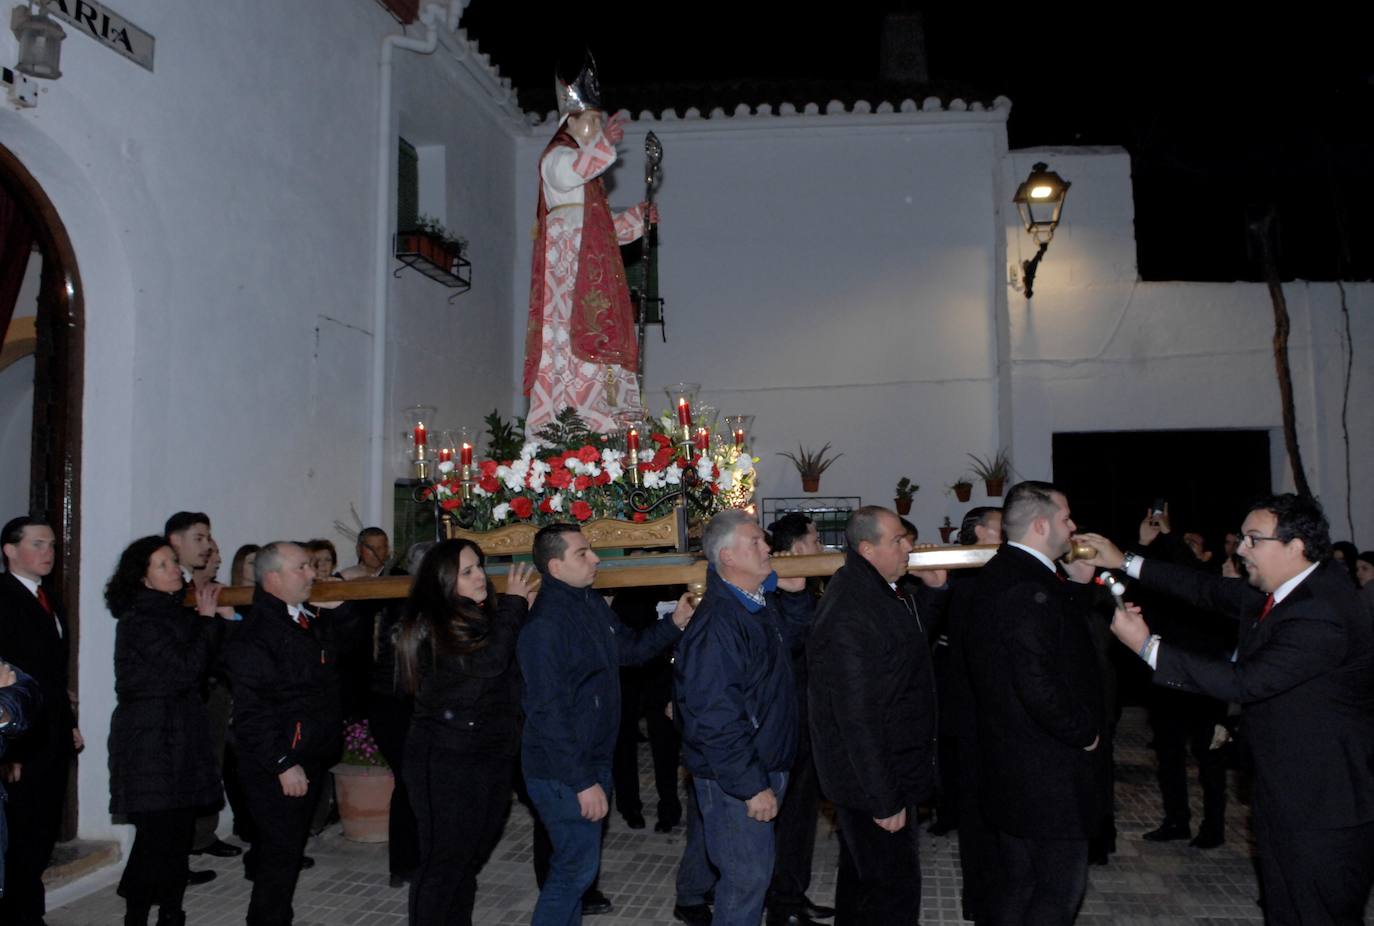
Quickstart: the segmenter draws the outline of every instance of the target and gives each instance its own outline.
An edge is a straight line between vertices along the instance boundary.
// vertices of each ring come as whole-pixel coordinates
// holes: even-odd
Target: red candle
[[[631,428],[628,432],[627,437],[627,450],[633,452],[637,452],[640,448],[640,441],[638,429]]]
[[[441,448],[439,451],[439,461],[444,462],[451,461],[452,457],[452,450],[449,448]]]
[[[414,429],[413,436],[414,443],[416,447],[427,446],[427,434],[426,429],[423,423],[419,423]]]
[[[735,444],[737,449],[741,449],[744,447],[745,439],[745,431],[742,429],[735,429],[734,434]]]
[[[697,428],[696,435],[696,445],[699,450],[704,451],[709,450],[709,434],[707,428]]]
[[[473,448],[471,444],[467,443],[463,443],[461,447],[461,454],[460,465],[465,466],[471,466],[473,461]]]
[[[691,407],[686,397],[681,397],[678,404],[677,413],[679,424],[684,427],[689,427],[691,423]]]

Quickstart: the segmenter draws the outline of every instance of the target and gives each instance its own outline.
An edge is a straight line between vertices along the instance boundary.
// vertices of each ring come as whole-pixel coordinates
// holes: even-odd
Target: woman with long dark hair
[[[186,922],[182,907],[196,815],[220,802],[220,780],[211,745],[208,714],[200,693],[200,682],[213,656],[220,625],[207,619],[232,612],[216,606],[220,585],[212,583],[196,590],[196,609],[185,606],[181,571],[174,552],[163,536],[137,539],[124,551],[105,590],[106,604],[117,622],[114,658],[117,705],[112,716],[109,740],[110,812],[126,816],[135,828],[135,839],[117,892],[126,900],[125,926],[145,926],[151,907],[158,906],[158,926],[179,926]]]
[[[395,655],[400,690],[414,695],[414,712],[405,748],[404,777],[419,829],[420,862],[409,889],[410,924],[471,924],[478,873],[499,840],[508,811],[519,744],[520,677],[515,657],[516,641],[532,597],[529,565],[511,566],[504,595],[498,595],[485,574],[482,549],[469,540],[446,540],[433,547],[421,561],[396,638]]]

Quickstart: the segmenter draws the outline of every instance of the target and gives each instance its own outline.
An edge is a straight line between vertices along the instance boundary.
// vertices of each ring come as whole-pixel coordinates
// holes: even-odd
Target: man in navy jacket
[[[31,677],[7,664],[0,661],[0,759],[4,756],[8,738],[24,733],[32,720],[41,709],[41,695],[37,685]],[[0,812],[0,895],[3,895],[4,879],[3,859],[7,843],[6,817]],[[5,799],[4,785],[0,782],[0,799]]]
[[[552,524],[540,530],[534,540],[533,560],[542,577],[539,593],[516,647],[524,684],[522,701],[526,718],[522,742],[522,766],[528,793],[554,845],[549,871],[533,915],[532,926],[559,926],[580,922],[581,898],[599,868],[601,822],[608,812],[612,765],[620,718],[619,666],[643,663],[676,642],[693,614],[686,594],[671,617],[637,634],[625,627],[599,593],[593,590],[599,559],[575,524]]]
[[[1343,569],[1330,561],[1329,524],[1316,500],[1288,494],[1269,497],[1252,507],[1242,525],[1238,553],[1248,567],[1248,583],[1122,552],[1099,534],[1083,534],[1083,540],[1100,550],[1096,565],[1122,569],[1145,585],[1239,620],[1239,645],[1233,661],[1195,652],[1150,632],[1138,610],[1117,611],[1112,632],[1155,670],[1154,683],[1241,704],[1244,735],[1255,765],[1254,817],[1266,923],[1360,923],[1374,876],[1374,638],[1368,615]]]
[[[752,517],[739,509],[717,513],[703,535],[703,550],[709,562],[707,589],[688,632],[683,635],[675,665],[676,707],[683,726],[683,762],[692,774],[709,857],[722,874],[716,888],[714,926],[758,925],[774,864],[773,825],[797,745],[799,717],[790,653],[808,626],[814,608],[803,578],[779,581],[772,569],[768,540]]]

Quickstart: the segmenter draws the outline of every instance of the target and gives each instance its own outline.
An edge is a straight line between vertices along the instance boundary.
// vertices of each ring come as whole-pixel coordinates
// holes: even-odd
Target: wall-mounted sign
[[[63,20],[107,47],[153,72],[154,50],[154,37],[95,0],[48,0],[47,10],[57,18]]]

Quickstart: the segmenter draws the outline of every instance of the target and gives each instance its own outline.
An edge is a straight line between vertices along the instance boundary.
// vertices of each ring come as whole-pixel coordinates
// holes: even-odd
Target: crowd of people
[[[987,924],[1073,922],[1086,889],[1088,866],[1115,851],[1111,780],[1119,656],[1154,677],[1147,703],[1157,755],[1163,822],[1145,840],[1186,839],[1203,851],[1223,844],[1228,739],[1239,737],[1250,758],[1263,909],[1269,923],[1361,922],[1374,867],[1374,556],[1334,543],[1317,502],[1287,494],[1258,501],[1215,556],[1202,535],[1174,530],[1166,508],[1149,512],[1125,552],[1102,534],[1077,532],[1065,494],[1049,483],[1020,482],[999,508],[974,508],[963,521],[959,542],[1000,545],[981,570],[907,569],[916,529],[886,508],[861,507],[848,519],[844,565],[828,580],[777,577],[773,557],[822,552],[814,523],[790,513],[764,529],[746,511],[721,511],[703,531],[708,583],[699,601],[681,587],[596,591],[598,556],[575,524],[551,524],[535,535],[531,565],[512,564],[498,594],[479,545],[465,539],[419,544],[396,566],[385,531],[369,527],[357,537],[358,564],[342,570],[329,540],[245,545],[230,560],[229,583],[255,586],[251,606],[220,605],[219,554],[207,515],[182,511],[123,551],[104,591],[116,627],[115,706],[109,735],[110,812],[136,831],[118,889],[132,926],[183,924],[186,888],[215,876],[189,866],[193,855],[240,856],[252,885],[248,924],[287,924],[308,838],[328,821],[330,776],[346,719],[366,718],[396,778],[388,853],[393,887],[408,885],[412,924],[471,923],[480,870],[502,836],[514,794],[532,809],[538,899],[532,923],[564,925],[613,906],[599,886],[601,840],[613,806],[632,830],[646,827],[636,758],[642,720],[652,749],[659,833],[687,826],[673,915],[686,924],[801,926],[833,917],[839,926],[917,923],[922,902],[918,818],[934,807],[933,832],[958,831],[965,919]],[[44,579],[54,566],[55,534],[39,520],[19,517],[4,525],[0,610],[0,755],[8,836],[0,921],[35,926],[44,919],[43,873],[57,839],[72,757],[84,747],[67,678],[69,628]],[[820,799],[832,802],[841,839],[834,909],[808,898]],[[392,572],[413,576],[409,597],[387,604],[330,601],[328,583]],[[1204,816],[1194,836],[1187,797],[1186,750],[1198,760]],[[218,835],[226,795],[244,851]]]

